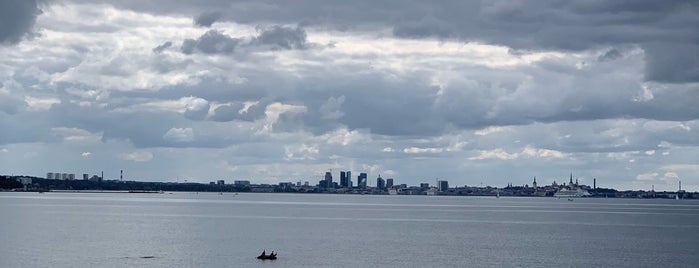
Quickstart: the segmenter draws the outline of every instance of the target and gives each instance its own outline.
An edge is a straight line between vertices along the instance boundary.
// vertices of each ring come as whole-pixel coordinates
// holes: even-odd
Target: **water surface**
[[[660,267],[695,267],[699,260],[699,202],[691,200],[581,199],[467,197],[292,194],[173,193],[159,194],[95,193],[4,193],[0,198],[0,267],[336,267]],[[279,252],[277,261],[261,261],[254,258],[264,249]]]

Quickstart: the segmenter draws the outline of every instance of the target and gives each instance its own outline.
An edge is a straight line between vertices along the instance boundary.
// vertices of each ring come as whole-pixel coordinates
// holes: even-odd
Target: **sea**
[[[559,199],[555,198],[355,195],[324,194],[224,193],[167,192],[162,194],[144,193],[28,193],[0,192],[0,267],[699,267],[699,202],[691,200],[593,198]],[[278,260],[259,260],[254,258],[263,251],[277,253]]]

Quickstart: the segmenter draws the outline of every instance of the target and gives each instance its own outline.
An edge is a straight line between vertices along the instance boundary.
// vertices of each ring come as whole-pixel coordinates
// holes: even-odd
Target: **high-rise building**
[[[225,181],[223,180],[217,180],[216,184],[219,185],[225,185]]]
[[[83,175],[83,180],[88,180],[89,178],[89,174],[85,173]]]
[[[386,183],[384,179],[379,175],[377,179],[376,187],[379,189],[385,189],[386,187]]]
[[[340,186],[344,188],[350,187],[349,186],[349,184],[347,175],[345,171],[341,171],[340,174]]]
[[[429,183],[420,183],[420,188],[425,189],[429,188]]]
[[[439,189],[437,189],[441,192],[447,191],[449,187],[448,182],[449,181],[444,180],[440,180],[438,186]]]
[[[392,178],[388,178],[386,181],[386,188],[390,188],[393,187],[394,183],[394,179]]]
[[[47,181],[48,180],[52,180],[54,177],[54,173],[50,172],[48,172],[46,176]]]
[[[361,188],[366,188],[367,184],[367,173],[360,173],[360,175],[358,177],[358,184],[357,186]]]
[[[332,183],[332,176],[331,172],[326,172],[324,178],[325,183],[326,187],[331,188],[333,184]]]
[[[346,174],[348,185],[347,187],[349,188],[353,187],[352,179],[351,175],[351,171],[346,171]]]

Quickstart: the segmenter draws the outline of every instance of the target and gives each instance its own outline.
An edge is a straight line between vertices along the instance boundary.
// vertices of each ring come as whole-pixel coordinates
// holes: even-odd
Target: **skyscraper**
[[[333,186],[332,180],[332,176],[331,172],[326,172],[325,175],[324,180],[324,184],[321,184],[328,188],[332,188]]]
[[[390,188],[393,187],[394,183],[394,179],[392,178],[390,178],[386,180],[386,188]]]
[[[384,179],[379,175],[377,179],[376,187],[379,189],[385,189],[386,187],[386,183]]]
[[[358,177],[358,187],[363,188],[365,188],[367,184],[367,173],[360,173],[360,175]]]
[[[349,184],[347,175],[345,171],[341,171],[340,174],[340,186],[344,188],[350,187],[349,186]]]

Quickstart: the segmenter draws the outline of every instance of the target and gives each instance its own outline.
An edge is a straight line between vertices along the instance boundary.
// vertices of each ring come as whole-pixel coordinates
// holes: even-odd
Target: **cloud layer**
[[[603,187],[673,189],[680,178],[686,187],[699,190],[694,159],[699,150],[699,73],[697,16],[699,9],[694,2],[676,1],[593,2],[529,1],[404,2],[400,5],[390,2],[327,3],[323,1],[286,2],[202,1],[196,5],[155,1],[77,2],[67,1],[43,3],[40,11],[35,1],[6,2],[0,12],[13,9],[0,25],[0,124],[5,134],[0,137],[0,169],[7,173],[40,175],[49,171],[93,172],[124,169],[143,180],[167,180],[184,177],[204,181],[220,178],[245,178],[260,182],[317,180],[329,169],[388,175],[409,184],[448,178],[453,185],[528,183],[534,175],[545,184],[574,172],[586,184],[596,177]]]

